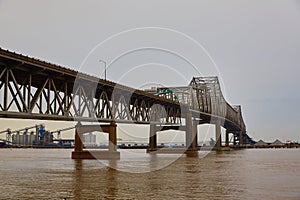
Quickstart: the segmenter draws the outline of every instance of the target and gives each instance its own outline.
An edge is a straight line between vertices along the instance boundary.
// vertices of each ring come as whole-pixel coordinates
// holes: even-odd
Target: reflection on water
[[[299,159],[300,149],[257,149],[226,152],[218,154],[213,152],[202,158],[181,157],[166,168],[146,173],[132,173],[116,170],[114,168],[126,169],[130,166],[128,162],[114,161],[103,163],[96,160],[70,160],[71,150],[39,149],[0,149],[0,175],[1,179],[0,186],[0,199],[128,199],[245,199],[300,199],[300,163]],[[143,168],[156,169],[160,161],[168,159],[168,155],[153,155],[145,154],[144,157],[135,158],[133,169]]]
[[[65,199],[83,199],[87,197],[97,199],[102,199],[103,197],[110,198],[114,199],[117,195],[116,170],[112,168],[108,168],[92,169],[86,171],[85,168],[84,161],[80,160],[74,160],[75,167],[74,172],[73,192]],[[109,165],[116,166],[116,161],[110,161]]]
[[[121,159],[117,161],[113,166],[110,161],[104,160],[98,161],[100,162],[104,165],[111,168],[116,169],[119,171],[125,172],[136,173],[142,173],[154,171],[164,168],[168,166],[182,156],[182,154],[154,154],[150,156],[149,154],[145,154],[145,150],[122,149],[121,154]],[[206,154],[210,152],[204,152]]]

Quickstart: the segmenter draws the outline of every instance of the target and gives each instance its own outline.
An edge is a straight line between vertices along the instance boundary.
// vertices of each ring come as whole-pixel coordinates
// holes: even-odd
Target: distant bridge
[[[59,66],[9,51],[0,49],[0,117],[9,118],[74,121],[83,122],[105,122],[111,124],[98,126],[103,131],[109,133],[111,143],[110,150],[116,151],[116,131],[113,127],[118,123],[150,124],[149,151],[157,151],[157,141],[156,132],[171,129],[182,130],[186,132],[186,149],[193,151],[197,150],[197,124],[216,124],[216,147],[221,147],[221,125],[226,129],[225,145],[229,146],[229,134],[233,134],[237,145],[241,145],[246,142],[246,127],[242,117],[241,106],[233,106],[226,102],[222,94],[219,82],[217,77],[194,77],[188,86],[180,87],[159,88],[153,93],[135,89]],[[78,124],[75,140],[78,144],[74,151],[83,151],[79,136],[85,132],[100,130],[95,125],[88,128]]]

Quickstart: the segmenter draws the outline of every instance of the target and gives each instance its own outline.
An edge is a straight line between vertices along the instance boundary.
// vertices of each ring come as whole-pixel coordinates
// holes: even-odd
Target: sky
[[[29,1],[0,0],[0,47],[6,49],[44,60],[100,77],[104,76],[104,64],[98,61],[103,59],[107,64],[107,78],[118,83],[141,89],[155,85],[172,86],[180,86],[187,85],[194,76],[218,76],[221,83],[222,90],[226,99],[229,103],[242,105],[243,116],[247,127],[248,134],[256,140],[261,139],[271,142],[278,138],[283,141],[290,140],[300,141],[299,131],[300,111],[298,103],[300,99],[299,87],[300,59],[300,1],[294,0],[268,0],[260,1],[256,0],[246,1],[230,0],[222,1],[216,0],[178,1],[174,0],[156,1],[49,1]],[[33,124],[30,121],[9,122],[1,118],[0,131],[10,126],[21,127],[26,124]],[[64,123],[51,123],[51,127],[69,126]]]

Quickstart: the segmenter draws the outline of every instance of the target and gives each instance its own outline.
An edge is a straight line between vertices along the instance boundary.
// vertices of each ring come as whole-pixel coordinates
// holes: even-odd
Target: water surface
[[[258,149],[242,150],[219,153],[212,152],[203,158],[190,158],[183,156],[164,168],[146,173],[134,173],[124,172],[132,167],[132,171],[137,172],[139,168],[152,170],[161,165],[157,162],[167,161],[175,158],[170,155],[156,155],[143,154],[145,150],[138,150],[138,155],[131,166],[129,161],[113,161],[102,163],[96,160],[88,160],[78,161],[70,159],[71,150],[65,149],[0,149],[0,199],[129,199],[300,199],[300,149]],[[106,166],[105,164],[125,170],[124,171],[116,170]]]

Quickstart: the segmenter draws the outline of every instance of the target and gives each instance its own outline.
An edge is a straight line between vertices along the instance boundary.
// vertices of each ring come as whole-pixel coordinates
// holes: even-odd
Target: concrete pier
[[[221,123],[219,119],[215,120],[215,129],[216,141],[215,148],[217,149],[222,147],[221,132]]]
[[[82,125],[78,123],[75,128],[75,145],[74,150],[72,153],[72,159],[109,159],[107,160],[116,159],[120,159],[120,152],[117,152],[117,136],[116,125],[113,121],[111,124],[107,125]],[[84,133],[87,133],[95,131],[105,132],[109,134],[109,148],[107,151],[103,150],[95,150],[91,151],[87,150],[83,150],[83,146],[82,137]]]
[[[186,122],[185,126],[171,126],[165,125],[159,126],[159,131],[172,130],[180,130],[185,131],[186,141],[186,149],[182,148],[178,149],[179,148],[165,149],[158,149],[157,146],[157,135],[158,129],[157,125],[154,124],[150,124],[149,144],[149,148],[147,149],[147,153],[184,153],[188,156],[190,156],[194,157],[198,156],[197,127],[198,123],[197,121],[192,119],[192,115],[190,112],[186,114]]]
[[[239,138],[239,146],[242,146],[243,144],[243,132],[241,131],[238,132]]]
[[[197,132],[197,128],[198,122],[192,119],[192,113],[188,112],[186,116],[186,152],[185,152],[188,157],[197,157],[198,155],[198,149]]]
[[[149,144],[149,151],[156,151],[157,149],[157,134],[156,125],[151,123],[150,125],[150,129]]]
[[[226,130],[225,137],[225,146],[228,147],[229,145],[229,137],[230,131],[228,130]]]

